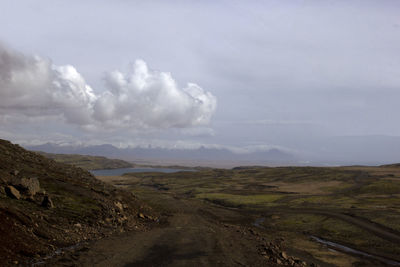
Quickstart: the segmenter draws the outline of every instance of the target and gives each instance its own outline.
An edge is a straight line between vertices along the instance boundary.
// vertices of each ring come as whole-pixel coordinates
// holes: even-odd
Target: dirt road
[[[154,229],[148,232],[123,234],[102,240],[97,242],[87,251],[80,254],[78,259],[74,263],[80,266],[166,266],[168,265],[179,266],[261,266],[266,262],[256,252],[255,248],[256,244],[250,240],[242,239],[240,233],[233,236],[231,232],[211,224],[199,216],[183,215],[176,215],[170,219],[170,225],[162,228]]]
[[[89,244],[88,249],[78,250],[70,255],[66,255],[49,264],[71,266],[198,266],[267,266],[267,259],[261,255],[257,249],[265,240],[244,228],[238,226],[223,224],[212,218],[212,212],[203,212],[201,208],[192,203],[185,200],[179,200],[174,203],[174,212],[165,225],[159,226],[147,232],[137,232],[123,233]],[[228,216],[239,216],[236,214],[229,214]],[[232,211],[225,211],[225,213],[232,213]]]

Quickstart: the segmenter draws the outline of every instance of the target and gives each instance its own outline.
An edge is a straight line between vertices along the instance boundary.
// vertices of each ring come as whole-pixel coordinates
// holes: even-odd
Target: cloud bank
[[[69,65],[61,66],[56,66],[52,64],[50,60],[41,58],[37,56],[29,57],[1,46],[0,48],[0,116],[10,116],[21,115],[29,117],[38,117],[54,115],[63,115],[67,122],[82,125],[91,123],[91,110],[97,98],[93,92],[92,88],[88,86],[82,76],[78,73],[74,67]]]
[[[186,87],[180,89],[170,73],[151,70],[143,60],[136,60],[131,69],[125,73],[118,70],[108,73],[105,78],[105,92],[96,92],[90,87],[80,73],[71,65],[56,66],[50,60],[36,56],[27,56],[0,45],[0,118],[11,117],[40,118],[54,116],[63,118],[66,122],[80,126],[85,129],[96,130],[104,129],[108,130],[127,129],[137,130],[152,129],[180,128],[205,125],[209,123],[212,116],[215,111],[217,102],[215,96],[193,83],[188,83]]]

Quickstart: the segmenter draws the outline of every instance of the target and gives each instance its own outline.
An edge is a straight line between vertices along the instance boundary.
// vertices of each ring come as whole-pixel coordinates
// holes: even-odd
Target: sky
[[[12,1],[0,0],[0,122],[0,137],[23,144],[38,144],[48,142],[90,144],[110,143],[119,146],[152,146],[187,148],[202,146],[223,147],[248,151],[276,148],[291,152],[317,155],[323,151],[320,144],[333,138],[360,137],[377,136],[400,138],[400,125],[398,121],[400,93],[400,2],[387,0],[367,1],[281,1],[175,1],[93,0],[82,1],[38,0]]]

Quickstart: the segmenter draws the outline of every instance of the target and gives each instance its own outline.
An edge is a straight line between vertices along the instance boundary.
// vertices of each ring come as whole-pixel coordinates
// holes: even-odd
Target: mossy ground
[[[265,217],[263,227],[273,235],[278,233],[293,239],[303,240],[307,244],[310,235],[315,235],[351,247],[400,260],[400,247],[354,224],[350,220],[346,221],[343,216],[356,216],[372,224],[377,223],[395,231],[400,231],[400,168],[374,167],[342,167],[328,168],[306,167],[284,167],[272,168],[250,167],[252,168],[222,169],[212,169],[193,172],[184,172],[169,174],[160,173],[126,174],[123,179],[133,178],[130,184],[131,189],[139,195],[144,194],[149,200],[156,195],[177,196],[195,200],[211,205],[218,205],[229,208],[238,208],[243,211]],[[329,253],[319,253],[321,257],[326,254],[326,262],[336,261],[330,258]],[[311,247],[307,252],[315,254],[315,247]]]

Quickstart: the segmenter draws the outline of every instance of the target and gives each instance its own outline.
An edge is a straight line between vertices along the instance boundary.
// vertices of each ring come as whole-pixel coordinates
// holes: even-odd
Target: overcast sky
[[[279,147],[290,150],[302,149],[301,143],[311,144],[312,140],[329,136],[380,135],[400,136],[400,103],[400,2],[395,0],[357,1],[138,1],[119,0],[111,1],[38,0],[12,1],[0,0],[0,137],[23,143],[58,142],[107,143],[127,145],[143,144],[191,146],[201,144],[241,147]]]

